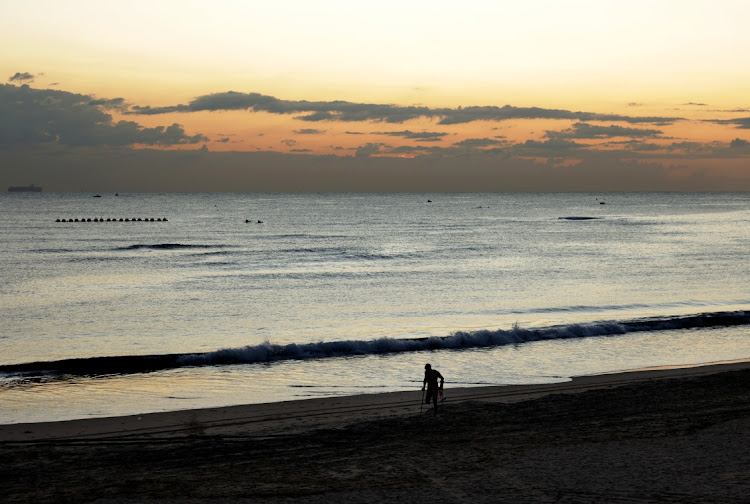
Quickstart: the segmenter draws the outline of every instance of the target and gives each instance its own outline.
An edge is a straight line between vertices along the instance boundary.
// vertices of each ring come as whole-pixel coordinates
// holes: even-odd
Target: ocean
[[[0,197],[0,423],[51,421],[414,389],[417,408],[425,363],[429,362],[445,376],[447,398],[452,387],[548,383],[569,380],[571,376],[664,366],[681,366],[750,358],[750,193],[390,194],[100,194],[9,193]]]

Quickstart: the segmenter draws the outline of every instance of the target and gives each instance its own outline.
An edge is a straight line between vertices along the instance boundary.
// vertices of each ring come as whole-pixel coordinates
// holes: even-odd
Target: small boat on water
[[[33,184],[29,186],[12,186],[8,188],[8,192],[42,192],[42,187],[36,186]]]

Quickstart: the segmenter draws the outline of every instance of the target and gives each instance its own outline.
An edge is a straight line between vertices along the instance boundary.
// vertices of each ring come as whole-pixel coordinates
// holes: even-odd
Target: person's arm
[[[429,373],[425,372],[425,376],[424,377],[422,390],[424,391],[428,380],[428,374]]]
[[[440,385],[439,387],[441,391],[443,389],[444,379],[442,375],[438,372],[438,375],[440,379]]]

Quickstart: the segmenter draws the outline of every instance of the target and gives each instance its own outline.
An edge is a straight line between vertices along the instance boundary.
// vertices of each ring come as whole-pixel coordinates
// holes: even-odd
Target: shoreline
[[[198,431],[205,435],[220,435],[240,430],[246,435],[258,436],[275,435],[279,433],[296,434],[323,427],[420,414],[428,409],[420,403],[421,389],[418,390],[307,399],[289,401],[182,410],[118,416],[29,423],[0,424],[0,442],[25,442],[141,436],[181,436],[193,434]],[[553,394],[582,392],[594,389],[615,387],[644,381],[699,376],[737,370],[750,369],[750,359],[725,362],[675,366],[665,366],[574,377],[568,381],[546,384],[445,388],[447,401],[441,407],[472,401],[499,403],[521,402]]]

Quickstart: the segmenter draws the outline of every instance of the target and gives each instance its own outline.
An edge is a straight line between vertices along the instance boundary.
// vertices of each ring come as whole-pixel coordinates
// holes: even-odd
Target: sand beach
[[[654,370],[574,378],[571,382],[548,385],[447,389],[437,418],[420,404],[421,392],[416,391],[61,422],[0,426],[3,502],[193,503],[198,502],[613,502],[747,502],[750,481],[750,366],[746,361],[690,368]]]

